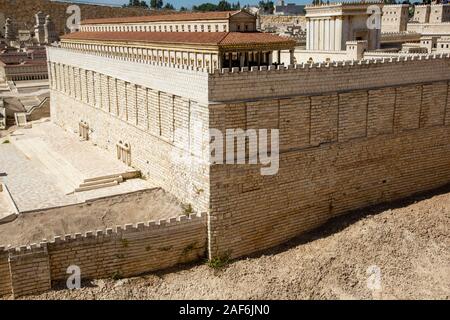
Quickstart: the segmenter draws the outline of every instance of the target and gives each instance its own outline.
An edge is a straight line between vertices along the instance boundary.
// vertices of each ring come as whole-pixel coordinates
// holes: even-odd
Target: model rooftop
[[[82,25],[93,24],[109,24],[145,22],[159,22],[182,21],[188,21],[211,20],[224,20],[228,19],[237,14],[241,13],[245,13],[252,17],[252,14],[240,10],[235,11],[229,11],[207,12],[189,12],[183,13],[163,14],[143,16],[125,17],[106,18],[92,19],[88,19],[81,22]]]
[[[144,44],[185,44],[208,45],[213,45],[222,48],[229,46],[237,46],[257,48],[257,47],[270,45],[275,46],[279,49],[288,49],[295,46],[295,41],[271,34],[256,32],[249,33],[231,32],[206,32],[202,33],[184,32],[77,32],[62,37],[62,42],[91,41],[110,42],[110,41],[131,44],[135,43]]]

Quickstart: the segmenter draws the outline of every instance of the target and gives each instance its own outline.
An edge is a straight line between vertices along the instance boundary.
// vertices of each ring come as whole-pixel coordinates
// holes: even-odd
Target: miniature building
[[[428,53],[430,53],[435,49],[437,45],[437,41],[438,37],[430,36],[422,36],[420,40],[420,45],[425,48],[426,48]]]
[[[47,65],[45,61],[41,61],[30,61],[24,62],[20,64],[10,65],[5,64],[0,61],[0,77],[8,81],[39,80],[48,79],[48,74]]]
[[[237,12],[179,14],[132,18],[88,20],[82,23],[82,31],[64,36],[61,41],[61,47],[84,52],[94,52],[101,55],[117,57],[133,60],[141,60],[180,66],[206,69],[210,72],[225,67],[247,67],[269,65],[275,62],[280,62],[280,53],[282,49],[292,52],[295,45],[295,41],[269,34],[249,31],[255,30],[255,17],[243,11]],[[241,30],[243,32],[229,32],[216,30]],[[201,18],[196,23],[192,22],[193,17]],[[138,21],[142,22],[141,26],[133,25]],[[173,32],[173,30],[185,30],[180,32]],[[117,21],[117,25],[113,25],[113,21]]]
[[[413,15],[412,21],[418,23],[428,23],[430,19],[430,5],[417,5],[413,8],[415,8],[414,13],[414,17]]]
[[[50,44],[58,40],[58,34],[56,30],[55,26],[50,16],[43,13],[40,11],[36,14],[35,37],[39,44]]]
[[[46,18],[44,26],[45,36],[45,43],[47,44],[51,44],[59,40],[58,31],[57,33],[55,25],[54,23],[49,15],[47,15]]]
[[[306,50],[322,50],[337,51],[346,50],[346,41],[353,41],[366,40],[368,43],[368,50],[378,49],[380,42],[380,30],[376,28],[370,29],[367,26],[367,22],[372,13],[368,12],[368,7],[374,3],[366,2],[368,3],[337,3],[326,5],[312,5],[306,6],[307,34]]]
[[[0,98],[0,130],[4,130],[6,127],[6,110],[4,106],[4,103],[2,98]]]
[[[433,23],[450,22],[450,4],[437,4],[415,5],[415,9],[413,19],[412,17],[412,22],[419,23]]]
[[[434,23],[450,22],[450,4],[433,4],[430,6],[430,10],[429,21],[427,22]]]
[[[110,32],[252,32],[256,31],[256,17],[250,13],[240,10],[238,11],[210,12],[178,13],[167,15],[155,15],[135,17],[96,19],[90,19],[82,21],[80,31],[85,32],[107,31]]]
[[[294,3],[289,3],[285,4],[284,0],[279,0],[274,7],[274,15],[304,15],[305,13],[305,5],[298,5]]]
[[[40,11],[35,15],[36,21],[35,28],[34,33],[35,31],[35,37],[38,43],[40,44],[44,44],[46,43],[45,38],[45,29],[44,27],[46,19],[46,15]]]
[[[436,49],[436,53],[450,53],[450,37],[442,37],[438,39],[437,38]]]
[[[0,12],[0,38],[4,38],[5,36],[5,27],[6,19],[4,13]]]
[[[7,18],[5,24],[5,39],[10,43],[16,41],[18,37],[17,30],[15,25],[12,20],[13,19]]]
[[[396,5],[384,5],[382,11],[383,15],[382,16],[382,20],[381,29],[382,33],[390,33],[403,32],[407,30],[407,25],[409,18],[409,4],[398,4]]]
[[[386,52],[373,52],[375,59],[280,66],[272,66],[276,50],[291,51],[296,43],[279,37],[255,32],[228,32],[238,27],[233,17],[248,15],[239,13],[219,14],[225,21],[227,32],[215,31],[217,13],[202,13],[199,20],[187,23],[192,16],[178,14],[139,22],[125,18],[117,23],[104,20],[82,24],[84,31],[64,36],[60,47],[47,47],[50,78],[51,112],[52,122],[72,132],[80,131],[80,121],[86,122],[80,134],[107,151],[109,155],[137,168],[156,185],[169,192],[198,212],[206,212],[207,222],[202,230],[207,237],[208,257],[238,257],[277,245],[350,210],[400,198],[447,184],[450,180],[448,141],[450,137],[450,103],[447,98],[450,76],[450,56],[387,56]],[[367,3],[311,7],[308,19],[310,52],[350,52],[358,57],[377,46],[379,32],[366,28]],[[209,145],[211,128],[221,132],[238,129],[279,130],[278,172],[273,175],[262,175],[263,164],[213,163]]]

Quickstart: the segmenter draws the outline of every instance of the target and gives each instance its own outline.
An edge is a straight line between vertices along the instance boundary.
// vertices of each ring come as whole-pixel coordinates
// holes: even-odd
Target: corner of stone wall
[[[17,248],[12,248],[8,250],[9,255],[8,259],[10,275],[11,290],[14,297],[43,292],[51,289],[50,268],[49,257],[46,243],[42,243],[40,244],[33,244],[29,246],[24,246]]]

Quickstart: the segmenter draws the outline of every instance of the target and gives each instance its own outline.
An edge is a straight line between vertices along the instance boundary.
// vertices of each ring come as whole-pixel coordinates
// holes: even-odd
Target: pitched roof
[[[155,22],[174,21],[182,21],[205,20],[224,20],[229,18],[232,16],[242,11],[237,9],[237,11],[195,12],[187,12],[168,14],[163,14],[143,16],[125,17],[108,18],[92,19],[87,19],[81,22],[82,25],[93,24],[103,24],[126,23]]]
[[[63,36],[61,40],[82,40],[105,41],[131,42],[154,43],[168,43],[214,45],[221,47],[236,45],[261,45],[274,44],[283,45],[289,47],[295,45],[295,41],[284,38],[279,36],[266,33],[256,32],[242,33],[244,32],[77,32]]]

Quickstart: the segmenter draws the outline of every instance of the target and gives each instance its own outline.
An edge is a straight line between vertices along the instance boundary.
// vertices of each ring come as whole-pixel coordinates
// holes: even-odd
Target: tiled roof
[[[233,45],[250,45],[277,44],[289,46],[295,45],[295,41],[284,38],[279,36],[266,33],[254,32],[249,33],[235,32],[78,32],[63,36],[61,40],[83,40],[106,41],[132,42],[155,43],[169,43],[192,44],[215,45],[223,47]]]
[[[103,24],[126,23],[153,22],[174,21],[181,21],[204,20],[222,20],[227,19],[231,16],[235,14],[240,12],[240,10],[236,11],[228,11],[206,12],[189,12],[183,13],[165,14],[131,17],[102,18],[100,19],[88,19],[81,22],[82,25],[91,24]]]

